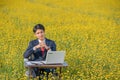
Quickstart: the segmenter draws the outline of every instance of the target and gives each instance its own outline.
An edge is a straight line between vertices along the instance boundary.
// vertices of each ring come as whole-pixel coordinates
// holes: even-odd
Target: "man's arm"
[[[54,41],[52,41],[51,44],[51,49],[52,51],[56,51],[56,45]]]
[[[30,42],[28,47],[24,53],[23,57],[26,58],[27,58],[33,53],[34,53],[33,47],[35,46],[32,45],[32,41]]]

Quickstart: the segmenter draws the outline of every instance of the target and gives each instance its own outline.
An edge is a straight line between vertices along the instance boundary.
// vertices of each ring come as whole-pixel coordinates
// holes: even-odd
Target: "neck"
[[[43,39],[39,39],[40,41],[44,41],[45,39],[44,37]]]

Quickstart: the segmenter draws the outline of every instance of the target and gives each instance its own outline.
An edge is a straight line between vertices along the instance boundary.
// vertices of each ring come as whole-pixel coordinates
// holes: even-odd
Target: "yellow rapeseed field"
[[[0,80],[26,80],[27,78],[25,75],[26,68],[25,70],[23,60],[23,54],[28,45],[29,41],[30,41],[36,38],[35,37],[32,31],[33,26],[39,23],[43,24],[45,26],[46,30],[46,37],[55,41],[57,45],[57,50],[65,50],[66,52],[65,60],[69,65],[68,67],[63,69],[62,78],[62,80],[120,80],[120,0],[0,0]],[[49,80],[57,80],[57,78],[49,76]]]

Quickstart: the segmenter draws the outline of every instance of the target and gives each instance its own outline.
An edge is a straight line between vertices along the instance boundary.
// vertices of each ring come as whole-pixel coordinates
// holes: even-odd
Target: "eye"
[[[39,32],[37,33],[35,34],[37,34],[41,33]]]

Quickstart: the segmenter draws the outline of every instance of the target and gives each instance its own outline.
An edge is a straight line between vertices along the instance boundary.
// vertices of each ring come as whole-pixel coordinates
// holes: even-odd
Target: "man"
[[[37,39],[30,41],[29,45],[24,54],[24,58],[28,58],[32,56],[33,54],[34,58],[32,59],[33,61],[38,60],[45,60],[46,59],[46,55],[48,50],[56,51],[56,46],[55,42],[51,40],[46,38],[45,35],[45,29],[43,25],[42,24],[38,24],[34,26],[36,27],[33,28],[33,31],[35,35],[37,38]],[[32,75],[34,77],[36,77],[38,74],[38,68],[35,68],[31,71],[33,72]],[[49,72],[52,70],[48,69],[42,69],[40,70]]]

